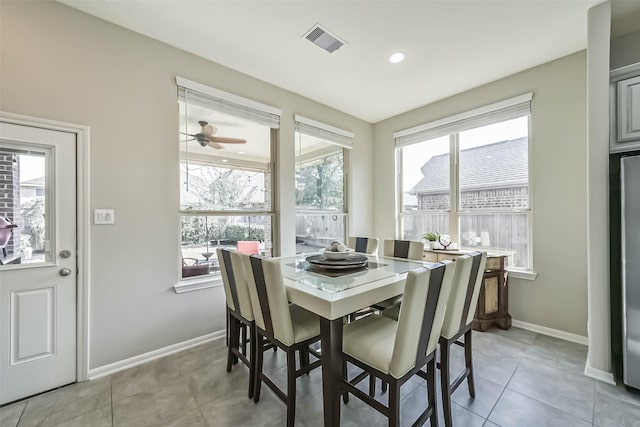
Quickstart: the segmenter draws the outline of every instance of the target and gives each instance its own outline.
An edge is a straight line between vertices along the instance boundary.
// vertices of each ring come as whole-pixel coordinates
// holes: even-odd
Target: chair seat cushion
[[[294,337],[294,342],[298,343],[314,337],[319,336],[320,332],[319,320],[318,316],[294,304],[290,304],[289,308],[291,315]]]
[[[387,317],[379,315],[371,315],[348,324],[344,326],[343,333],[343,352],[360,361],[384,373],[389,373],[390,365],[394,347],[398,322]]]

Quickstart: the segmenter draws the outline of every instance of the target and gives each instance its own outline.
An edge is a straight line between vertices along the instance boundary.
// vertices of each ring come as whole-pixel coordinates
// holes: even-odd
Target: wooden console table
[[[488,254],[487,261],[477,307],[473,322],[473,330],[484,331],[490,326],[495,324],[502,329],[510,329],[511,325],[511,317],[508,311],[508,273],[506,269],[507,259],[507,255],[502,255]],[[446,251],[430,250],[424,252],[423,259],[426,261],[434,262],[446,260],[455,260],[457,257],[466,253],[465,251]]]

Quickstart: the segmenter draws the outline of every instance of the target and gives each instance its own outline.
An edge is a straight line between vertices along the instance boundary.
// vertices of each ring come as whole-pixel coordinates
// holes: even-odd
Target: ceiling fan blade
[[[216,133],[217,129],[215,126],[208,124],[202,128],[202,133],[207,136],[209,137]]]
[[[212,136],[211,141],[221,143],[242,144],[247,142],[246,140],[237,138],[221,137],[213,137]]]
[[[189,136],[193,137],[196,135],[192,134],[189,134],[185,132],[180,132],[180,134]]]
[[[209,146],[216,149],[223,149],[225,148],[221,145],[213,141],[211,141],[208,143],[208,147]]]

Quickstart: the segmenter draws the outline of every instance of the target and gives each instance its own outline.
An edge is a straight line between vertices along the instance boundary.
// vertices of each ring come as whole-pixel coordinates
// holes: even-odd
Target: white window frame
[[[534,273],[533,246],[533,225],[531,147],[531,101],[533,97],[533,93],[528,93],[519,96],[494,103],[489,105],[393,133],[396,147],[396,210],[399,219],[396,223],[396,235],[402,239],[404,218],[413,215],[438,214],[447,214],[449,218],[450,235],[456,240],[460,242],[460,219],[462,215],[474,214],[485,215],[511,213],[525,213],[527,217],[528,247],[528,269],[509,267],[510,277],[532,280],[538,275]],[[524,116],[528,116],[528,209],[511,209],[507,210],[479,209],[461,211],[459,208],[460,198],[458,159],[460,150],[459,143],[459,132],[480,127]],[[450,203],[449,210],[430,210],[404,211],[403,206],[402,196],[403,192],[403,170],[402,147],[449,135],[450,173]]]
[[[247,168],[265,170],[271,173],[271,204],[269,210],[183,210],[178,207],[179,218],[183,216],[208,216],[212,217],[227,216],[270,216],[272,225],[272,250],[277,251],[278,246],[277,242],[278,228],[276,223],[277,213],[276,183],[275,150],[280,122],[281,110],[271,106],[180,77],[176,77],[179,101],[199,103],[205,107],[225,114],[229,114],[267,126],[271,128],[270,139],[270,160],[268,164],[256,166],[241,161],[224,163],[206,162],[213,166]],[[222,286],[222,278],[218,276],[207,275],[185,278],[179,273],[178,283],[174,285],[174,292],[179,293],[188,292]],[[178,235],[178,246],[181,245],[181,228]],[[193,99],[185,97],[187,93],[196,95]],[[181,154],[178,158],[179,163],[186,161]],[[182,270],[180,265],[178,271]]]

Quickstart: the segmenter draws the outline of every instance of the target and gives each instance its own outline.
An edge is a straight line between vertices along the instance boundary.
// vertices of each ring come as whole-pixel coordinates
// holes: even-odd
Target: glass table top
[[[411,270],[430,264],[422,261],[413,261],[404,259],[373,256],[367,256],[368,262],[366,267],[347,270],[323,270],[312,269],[306,258],[316,254],[302,254],[297,256],[279,258],[281,266],[283,277],[301,284],[331,293],[335,293],[381,280],[401,275]]]

